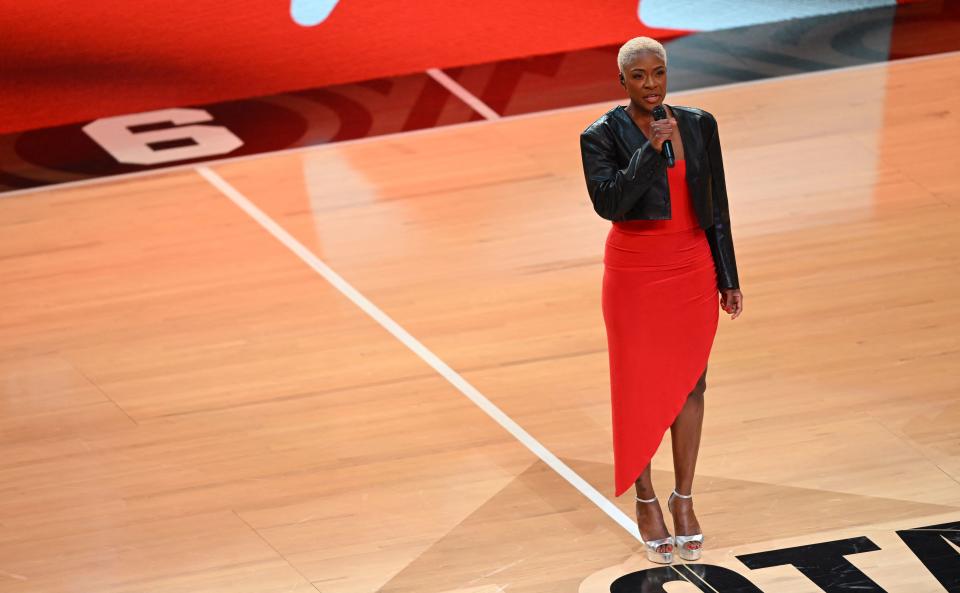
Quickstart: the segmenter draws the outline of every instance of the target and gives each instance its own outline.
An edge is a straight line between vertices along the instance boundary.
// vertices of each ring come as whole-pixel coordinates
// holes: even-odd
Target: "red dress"
[[[719,295],[713,258],[704,232],[699,226],[685,179],[685,160],[678,160],[668,172],[672,219],[668,220],[633,220],[613,223],[606,240],[602,292],[602,310],[608,341],[615,467],[615,492],[618,497],[631,486],[651,460],[667,429],[671,426],[706,367],[718,324]]]

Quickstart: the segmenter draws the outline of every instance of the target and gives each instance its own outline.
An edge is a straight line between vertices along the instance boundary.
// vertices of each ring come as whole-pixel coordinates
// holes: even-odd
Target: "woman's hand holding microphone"
[[[657,120],[652,120],[650,128],[650,136],[649,140],[651,144],[658,152],[662,152],[662,147],[664,142],[671,139],[673,132],[677,125],[676,119],[672,118]]]

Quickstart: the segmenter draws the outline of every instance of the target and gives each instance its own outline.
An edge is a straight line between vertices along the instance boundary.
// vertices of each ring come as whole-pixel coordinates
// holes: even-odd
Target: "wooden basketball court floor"
[[[0,592],[189,592],[272,593],[605,591],[621,575],[649,568],[635,534],[632,495],[613,500],[607,360],[599,299],[606,222],[594,215],[584,188],[576,135],[610,105],[590,106],[44,190],[0,199],[2,306],[0,313]],[[884,591],[910,593],[947,590],[896,532],[960,521],[960,232],[960,54],[947,55],[672,95],[667,103],[703,106],[720,119],[746,312],[734,322],[723,314],[709,369],[705,433],[693,493],[708,543],[701,564],[728,568],[766,592],[808,593],[822,590],[792,564],[752,569],[736,556],[852,538],[868,538],[877,548],[845,557]],[[740,591],[678,566],[667,592]],[[667,440],[654,461],[654,481],[664,500],[673,483]]]

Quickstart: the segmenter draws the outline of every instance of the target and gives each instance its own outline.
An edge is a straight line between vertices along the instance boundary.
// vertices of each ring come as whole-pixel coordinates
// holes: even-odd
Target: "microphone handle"
[[[675,158],[671,140],[667,140],[662,143],[662,148],[661,150],[662,154],[666,159],[669,167],[674,167],[675,163]],[[664,120],[667,116],[666,111],[662,104],[656,106],[652,111],[652,113],[654,120]]]
[[[669,140],[665,140],[662,145],[662,153],[667,161],[668,167],[675,167],[675,157],[674,152],[672,146],[672,142]]]

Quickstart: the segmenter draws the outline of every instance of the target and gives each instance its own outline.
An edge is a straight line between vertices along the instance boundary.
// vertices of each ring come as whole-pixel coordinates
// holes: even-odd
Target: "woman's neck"
[[[632,102],[625,107],[626,112],[641,129],[648,130],[653,120],[653,116],[651,112],[638,107]]]

